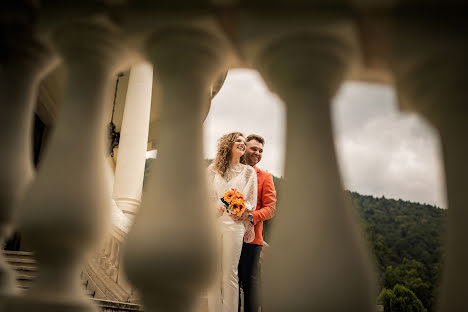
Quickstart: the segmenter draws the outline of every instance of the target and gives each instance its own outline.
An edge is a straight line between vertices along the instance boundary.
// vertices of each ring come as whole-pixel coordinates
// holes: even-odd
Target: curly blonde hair
[[[233,132],[223,135],[218,141],[217,154],[213,162],[213,168],[223,177],[230,163],[231,155],[233,144],[239,136],[245,136],[239,132]],[[240,163],[246,164],[244,154],[240,159]]]

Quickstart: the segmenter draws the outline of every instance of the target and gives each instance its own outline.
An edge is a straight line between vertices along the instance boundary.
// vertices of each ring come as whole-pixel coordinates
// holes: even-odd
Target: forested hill
[[[355,192],[347,192],[360,218],[362,228],[374,251],[379,268],[382,287],[391,288],[396,284],[401,284],[412,290],[428,310],[432,310],[434,295],[439,276],[441,260],[443,254],[442,241],[444,224],[447,211],[434,206],[398,200],[361,195]]]
[[[376,249],[376,254],[380,264],[384,267],[401,263],[404,258],[415,259],[425,264],[433,264],[439,261],[442,252],[441,241],[441,235],[442,227],[446,211],[434,206],[393,199],[388,199],[384,197],[378,198],[371,196],[361,195],[355,192],[346,192],[350,197],[355,208],[360,217],[366,233],[371,235],[370,239]]]

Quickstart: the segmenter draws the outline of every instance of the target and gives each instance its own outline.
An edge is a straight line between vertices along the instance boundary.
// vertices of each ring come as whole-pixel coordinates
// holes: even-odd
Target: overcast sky
[[[349,82],[343,85],[333,102],[333,117],[336,146],[345,188],[363,194],[406,200],[446,207],[439,141],[437,134],[424,120],[413,114],[403,114],[397,111],[396,95],[393,89],[383,85]],[[280,99],[269,91],[258,74],[250,70],[231,70],[228,75],[223,87],[213,100],[209,114],[205,120],[204,129],[205,158],[215,158],[217,139],[224,134],[237,130],[247,135],[253,133],[261,134],[266,140],[263,158],[259,167],[272,173],[277,176],[283,176],[285,149],[285,106]]]

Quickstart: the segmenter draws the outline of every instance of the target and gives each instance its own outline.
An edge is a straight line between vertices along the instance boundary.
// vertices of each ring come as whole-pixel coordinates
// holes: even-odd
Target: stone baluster
[[[112,273],[112,278],[117,281],[119,274],[120,269],[121,271],[120,261],[121,263],[122,253],[122,244],[123,243],[119,242],[117,248],[118,248],[116,257],[114,265],[115,269]]]
[[[110,276],[111,274],[111,273],[115,267],[115,261],[117,256],[118,248],[118,243],[116,239],[114,238],[111,239],[112,245],[112,249],[111,253],[109,257],[109,261],[108,266],[106,271]]]
[[[120,243],[117,239],[113,238],[113,244],[114,248],[113,249],[113,253],[110,259],[110,266],[108,270],[107,271],[108,275],[115,280],[117,271],[118,269],[118,264],[120,256]]]
[[[281,97],[287,106],[286,153],[284,199],[277,224],[272,233],[270,255],[264,262],[263,305],[267,311],[375,311],[375,296],[373,268],[358,231],[350,203],[346,200],[338,167],[332,131],[331,110],[331,99],[346,76],[348,68],[355,60],[356,49],[354,26],[346,20],[325,19],[317,16],[309,16],[301,25],[288,32],[288,22],[282,24],[277,18],[274,23],[281,26],[278,37],[271,39],[254,57],[253,64],[259,71],[270,89]],[[298,21],[300,17],[289,20]]]
[[[17,207],[23,196],[28,184],[32,181],[34,173],[32,158],[32,132],[33,114],[36,102],[38,86],[40,81],[51,68],[56,64],[58,59],[54,55],[50,47],[45,41],[33,33],[32,29],[23,25],[2,26],[0,45],[3,52],[0,67],[0,131],[2,135],[2,145],[5,147],[0,154],[0,246],[3,246],[4,241],[12,231]],[[0,295],[15,292],[15,280],[13,272],[9,268],[0,252]]]
[[[104,268],[105,268],[107,260],[108,260],[111,252],[111,246],[112,240],[113,239],[109,238],[104,245],[99,262],[103,269]]]
[[[173,27],[175,28],[161,30],[153,34],[147,42],[147,55],[154,65],[155,78],[158,83],[159,96],[158,102],[162,109],[158,143],[158,157],[152,167],[148,184],[144,194],[142,203],[124,247],[123,264],[130,282],[137,287],[145,307],[145,311],[188,311],[202,292],[206,290],[213,272],[215,248],[213,242],[214,235],[212,215],[207,204],[205,169],[203,162],[202,120],[204,107],[210,102],[210,86],[216,76],[223,69],[223,60],[226,54],[223,48],[224,42],[209,29],[186,26]]]
[[[106,125],[109,117],[105,114],[110,111],[112,81],[118,62],[122,60],[122,41],[116,26],[105,17],[96,16],[93,18],[68,21],[55,29],[52,35],[57,48],[67,69],[68,79],[67,89],[64,101],[54,132],[37,176],[28,193],[19,213],[19,221],[23,232],[34,250],[39,268],[39,273],[36,281],[23,298],[10,301],[7,311],[95,311],[95,307],[86,298],[80,283],[79,273],[82,264],[94,246],[100,241],[110,218],[108,211],[110,194],[106,190],[104,173],[106,146]]]
[[[105,257],[106,257],[103,269],[107,272],[108,272],[112,265],[112,259],[115,253],[115,242],[113,237],[112,236],[109,240],[109,246],[108,253],[106,253]]]
[[[109,276],[115,280],[117,275],[118,264],[120,257],[120,248],[121,242],[115,237],[113,236],[109,238],[101,252],[99,258],[97,259],[100,266]]]
[[[114,182],[113,197],[118,207],[130,217],[133,217],[140,204],[144,175],[145,163],[148,140],[148,131],[149,127],[153,77],[153,69],[151,64],[145,63],[135,64],[131,69],[122,124]]]
[[[455,16],[446,19],[442,15],[435,25],[432,18],[423,19],[419,14],[417,18],[413,16],[397,17],[394,22],[392,63],[397,89],[400,96],[402,109],[416,111],[429,120],[439,131],[444,162],[448,210],[448,220],[447,224],[444,266],[442,272],[442,283],[438,300],[438,311],[466,311],[466,282],[468,278],[468,206],[466,202],[466,193],[468,186],[468,106],[466,102],[466,68],[460,65],[465,63],[468,52],[468,45],[465,33],[466,21]]]

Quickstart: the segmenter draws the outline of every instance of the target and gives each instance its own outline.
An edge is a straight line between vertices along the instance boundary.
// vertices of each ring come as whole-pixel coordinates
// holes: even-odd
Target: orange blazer
[[[259,169],[255,166],[254,168],[257,174],[258,185],[258,189],[257,204],[256,209],[252,212],[254,223],[255,238],[250,244],[262,245],[264,244],[263,237],[263,221],[270,219],[274,216],[276,208],[276,190],[274,185],[272,176],[270,173],[263,171]]]

